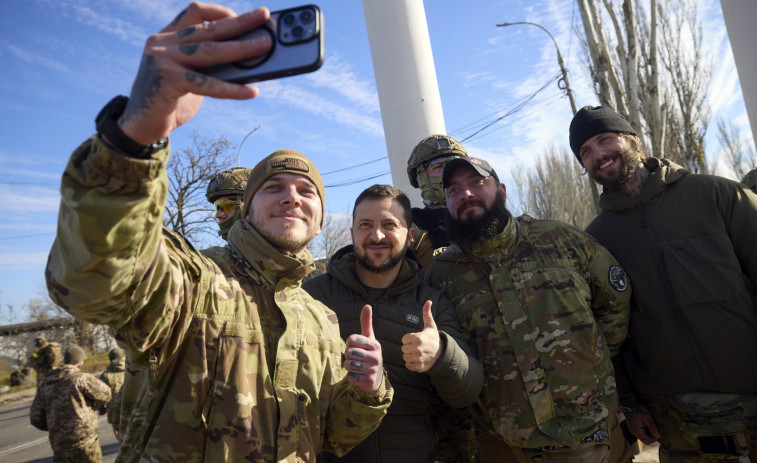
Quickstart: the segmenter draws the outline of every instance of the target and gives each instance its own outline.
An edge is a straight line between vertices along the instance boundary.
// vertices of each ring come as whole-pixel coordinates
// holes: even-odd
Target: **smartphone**
[[[267,35],[271,38],[273,45],[267,54],[245,60],[228,63],[222,63],[198,69],[202,73],[228,82],[241,83],[256,82],[315,71],[323,65],[323,17],[319,8],[313,4],[272,12],[266,24],[231,40],[247,40]]]

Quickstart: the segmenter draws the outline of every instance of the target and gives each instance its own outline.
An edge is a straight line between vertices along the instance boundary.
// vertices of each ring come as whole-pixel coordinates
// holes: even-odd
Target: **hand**
[[[177,16],[174,21],[160,32],[149,37],[145,46],[140,68],[133,84],[128,104],[118,123],[125,134],[137,142],[146,145],[166,137],[175,129],[190,120],[199,109],[203,96],[218,98],[243,100],[253,98],[259,94],[258,88],[225,82],[201,74],[193,70],[198,67],[248,58],[263,54],[271,47],[271,40],[267,37],[251,40],[222,42],[261,25],[270,18],[270,12],[263,7],[238,16],[231,10],[223,6],[194,2]]]
[[[381,346],[374,336],[372,324],[372,309],[370,305],[365,305],[361,312],[361,335],[354,334],[349,336],[346,341],[345,358],[344,368],[348,371],[347,380],[361,388],[365,392],[371,392],[376,390],[381,386],[383,379],[383,362]]]
[[[640,440],[646,445],[650,445],[656,442],[660,439],[660,432],[651,414],[647,408],[642,405],[637,405],[630,412],[625,413],[628,427],[632,434]]]
[[[424,329],[420,332],[406,334],[402,339],[402,350],[407,369],[421,373],[428,371],[434,365],[441,355],[442,348],[439,333],[431,311],[432,301],[426,301],[422,309],[424,324]]]

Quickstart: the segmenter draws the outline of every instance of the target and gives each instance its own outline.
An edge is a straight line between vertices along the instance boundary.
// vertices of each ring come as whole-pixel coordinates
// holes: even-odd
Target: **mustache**
[[[460,205],[457,209],[457,215],[460,216],[464,209],[470,206],[478,206],[485,207],[483,201],[476,199],[471,199]]]
[[[387,240],[381,240],[377,241],[373,240],[369,240],[364,243],[365,246],[374,245],[379,245],[392,247],[392,244]]]

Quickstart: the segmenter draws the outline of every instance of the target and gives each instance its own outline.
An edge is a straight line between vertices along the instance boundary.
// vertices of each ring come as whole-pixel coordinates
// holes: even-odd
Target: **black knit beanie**
[[[569,135],[570,147],[580,163],[583,165],[579,152],[580,148],[586,141],[595,136],[602,133],[624,133],[636,136],[636,133],[627,120],[610,108],[601,106],[585,106],[577,112],[571,122],[569,129]]]

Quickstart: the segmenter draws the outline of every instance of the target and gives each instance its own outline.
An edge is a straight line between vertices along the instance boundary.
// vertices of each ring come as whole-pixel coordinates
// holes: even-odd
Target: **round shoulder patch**
[[[625,291],[628,286],[628,280],[626,275],[622,269],[617,266],[612,266],[609,270],[608,278],[611,285],[616,291],[621,292]]]

